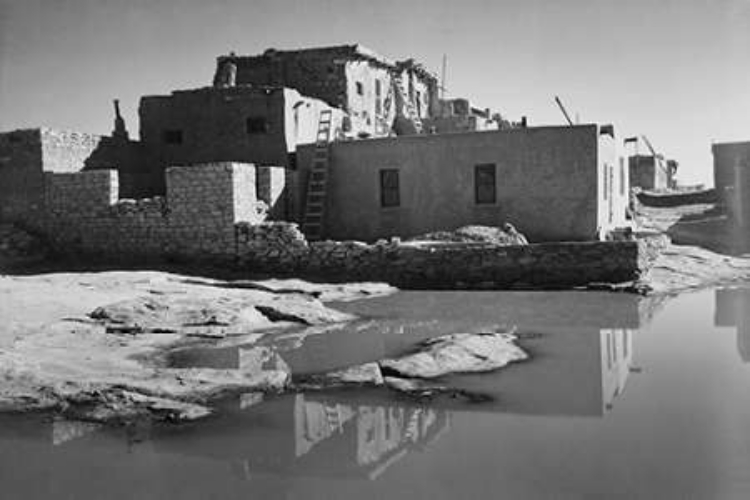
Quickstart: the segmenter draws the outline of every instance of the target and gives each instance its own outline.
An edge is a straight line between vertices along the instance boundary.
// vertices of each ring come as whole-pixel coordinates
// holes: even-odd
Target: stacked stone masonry
[[[384,240],[371,244],[355,241],[330,241],[307,243],[295,224],[278,223],[243,227],[238,233],[238,266],[253,273],[291,274],[331,280],[363,280],[384,281],[403,288],[451,289],[456,288],[481,289],[573,287],[599,282],[616,283],[636,280],[649,269],[668,241],[665,236],[651,236],[632,241],[550,243],[521,246],[497,246],[485,244],[418,242],[402,242],[398,239]]]
[[[292,275],[331,280],[368,280],[383,281],[405,288],[457,288],[570,287],[596,282],[623,282],[636,279],[650,267],[665,242],[660,238],[647,238],[636,241],[532,244],[525,246],[497,246],[479,243],[402,242],[398,239],[380,240],[371,244],[355,241],[328,241],[308,243],[295,223],[269,221],[266,206],[280,188],[268,180],[284,176],[258,172],[252,164],[221,163],[190,167],[173,167],[167,170],[167,196],[138,200],[117,200],[118,184],[116,171],[102,170],[69,174],[45,173],[46,234],[57,251],[94,256],[106,261],[159,261],[172,258],[221,264],[236,271],[258,274]]]
[[[258,202],[255,191],[255,167],[247,164],[221,163],[192,167],[174,167],[167,170],[167,196],[138,200],[117,200],[118,185],[116,172],[111,170],[99,170],[69,174],[45,173],[45,194],[46,218],[44,230],[58,252],[70,254],[97,254],[108,259],[125,260],[153,259],[158,260],[168,257],[180,257],[198,260],[223,260],[233,258],[235,251],[235,238],[234,225],[239,222],[258,223],[264,216],[264,204]]]

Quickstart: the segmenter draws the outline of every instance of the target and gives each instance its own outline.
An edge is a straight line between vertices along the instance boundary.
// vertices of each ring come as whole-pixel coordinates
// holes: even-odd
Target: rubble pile
[[[528,245],[526,237],[517,231],[513,225],[506,223],[503,228],[487,226],[473,225],[464,226],[452,231],[440,231],[414,237],[409,239],[409,241],[435,241],[448,242],[477,243],[485,243],[504,246],[517,245]]]
[[[296,269],[306,257],[309,250],[308,244],[304,235],[298,228],[297,224],[285,222],[269,222],[258,224],[243,222],[235,225],[237,248],[237,259],[239,264],[246,265],[254,261],[267,263],[279,268]]]

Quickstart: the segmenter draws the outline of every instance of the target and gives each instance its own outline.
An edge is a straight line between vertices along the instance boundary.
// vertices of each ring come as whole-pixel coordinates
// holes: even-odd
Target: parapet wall
[[[53,130],[43,127],[40,131],[41,137],[42,155],[44,163],[44,170],[50,172],[76,172],[82,169],[93,153],[99,149],[104,137],[97,135],[78,132]]]

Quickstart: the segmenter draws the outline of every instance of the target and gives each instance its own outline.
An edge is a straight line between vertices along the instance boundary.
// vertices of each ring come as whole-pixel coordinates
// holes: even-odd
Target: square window
[[[263,134],[268,132],[269,128],[268,123],[265,117],[251,117],[246,120],[246,130],[248,134]]]
[[[396,207],[400,206],[399,179],[399,171],[396,169],[381,169],[380,175],[381,207]]]
[[[167,144],[183,144],[183,134],[182,130],[176,129],[168,129],[163,131],[163,142]]]
[[[481,164],[475,166],[475,200],[476,204],[492,204],[496,203],[496,164]]]

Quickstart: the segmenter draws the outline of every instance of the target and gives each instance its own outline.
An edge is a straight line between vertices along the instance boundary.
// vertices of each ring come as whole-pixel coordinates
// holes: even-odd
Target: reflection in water
[[[13,417],[0,415],[0,497],[18,499],[79,498],[134,499],[361,498],[750,498],[750,439],[747,432],[750,410],[746,391],[750,367],[736,355],[733,335],[722,335],[709,324],[740,325],[742,346],[746,337],[744,326],[746,294],[740,291],[717,294],[712,290],[678,297],[652,326],[636,333],[647,321],[653,306],[614,294],[529,294],[507,300],[519,311],[506,310],[504,293],[493,296],[433,293],[403,294],[401,304],[365,302],[346,308],[385,326],[381,334],[371,326],[333,333],[352,351],[331,365],[347,360],[364,331],[375,338],[361,339],[368,356],[410,346],[433,323],[434,332],[479,330],[494,324],[514,324],[533,359],[490,374],[454,376],[444,382],[492,393],[494,401],[471,404],[452,399],[414,402],[384,390],[347,390],[274,396],[251,393],[222,403],[220,414],[201,422],[177,426],[144,427],[135,432],[109,428],[95,429],[32,415]],[[293,344],[317,356],[338,356],[326,336],[307,332],[262,346],[252,355],[226,349],[224,362],[250,366],[313,366],[301,352],[292,357]],[[644,364],[646,375],[627,380],[629,364]],[[390,316],[384,321],[375,319],[380,311]],[[522,308],[539,311],[537,318]]]
[[[417,445],[423,445],[433,440],[448,427],[448,412],[425,407],[389,403],[381,405],[351,405],[330,399],[300,394],[295,398],[294,419],[295,454],[297,458],[312,452],[310,463],[330,463],[332,459],[348,462],[371,478],[376,477]],[[321,454],[335,452],[334,456],[323,457],[314,455]],[[326,446],[321,445],[330,440]],[[340,455],[342,449],[347,451]]]
[[[114,460],[113,470],[135,470],[134,474],[149,475],[147,464],[134,466],[133,449],[159,462],[196,463],[202,468],[223,464],[235,480],[252,481],[254,489],[282,492],[291,478],[377,479],[384,473],[419,464],[427,445],[451,440],[451,421],[486,414],[499,423],[505,418],[525,419],[525,415],[599,417],[606,415],[622,395],[634,357],[634,332],[651,319],[660,302],[627,295],[563,293],[443,293],[412,293],[338,306],[365,319],[356,323],[312,328],[290,333],[273,335],[256,344],[218,348],[189,349],[177,352],[171,361],[175,365],[251,370],[288,369],[297,374],[322,372],[400,354],[421,340],[443,334],[515,328],[523,348],[530,352],[532,359],[489,374],[452,375],[440,381],[447,385],[490,396],[486,403],[469,403],[462,399],[442,398],[427,402],[409,400],[384,389],[305,393],[276,397],[255,393],[244,394],[222,404],[219,416],[189,426],[142,428],[128,437],[125,455],[99,459],[100,451],[113,449],[112,430],[98,431],[94,426],[60,421],[36,422],[35,443],[57,444],[55,455],[48,454],[50,477],[66,483],[65,465]],[[0,426],[0,440],[17,438],[21,433],[6,425]],[[66,490],[79,486],[52,484],[51,488]],[[385,310],[388,318],[376,318]]]
[[[750,361],[750,288],[737,288],[735,289],[717,289],[715,292],[715,307],[714,322],[715,326],[724,327],[735,327],[737,334],[737,349],[741,359],[745,362]]]
[[[287,369],[296,375],[319,373],[399,355],[409,350],[419,341],[447,333],[493,331],[512,328],[520,334],[522,346],[531,353],[531,361],[513,365],[498,372],[480,375],[448,377],[450,384],[458,388],[489,396],[495,401],[475,408],[481,411],[529,414],[602,416],[611,408],[614,400],[623,392],[633,358],[633,331],[649,321],[664,299],[643,298],[631,295],[527,292],[500,293],[462,292],[420,293],[405,292],[395,296],[339,306],[366,319],[353,323],[308,328],[294,333],[268,336],[259,343],[221,348],[193,348],[173,353],[172,365],[239,369],[251,372],[266,369]],[[443,402],[446,408],[464,410],[459,403]],[[373,320],[382,311],[388,311],[388,318]]]

